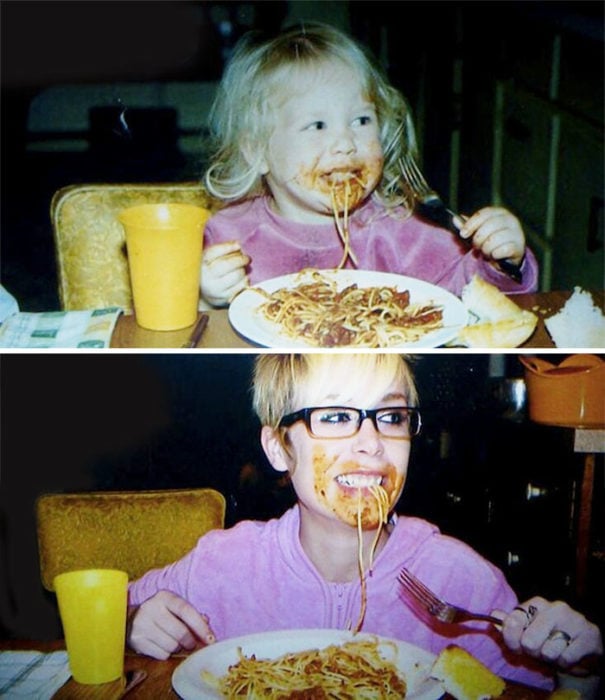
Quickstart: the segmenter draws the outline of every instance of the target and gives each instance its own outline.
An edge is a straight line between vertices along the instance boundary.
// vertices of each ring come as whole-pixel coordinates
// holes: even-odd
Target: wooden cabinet
[[[406,3],[404,26],[392,16],[394,3],[350,3],[354,29],[383,59],[393,81],[409,98],[416,122],[423,166],[428,179],[453,206],[467,214],[489,204],[502,204],[518,215],[541,267],[540,288],[544,291],[580,286],[602,290],[605,276],[605,247],[603,237],[604,150],[603,145],[604,66],[603,11],[602,3],[564,2],[492,2]]]
[[[573,288],[577,284],[590,288],[602,289],[604,273],[603,216],[603,137],[601,67],[603,44],[585,36],[583,43],[565,27],[544,23],[541,28],[543,45],[537,62],[535,54],[526,61],[521,60],[535,44],[537,38],[532,34],[517,38],[518,56],[511,66],[510,74],[496,80],[494,118],[493,200],[513,209],[524,222],[531,243],[541,262],[541,289]]]

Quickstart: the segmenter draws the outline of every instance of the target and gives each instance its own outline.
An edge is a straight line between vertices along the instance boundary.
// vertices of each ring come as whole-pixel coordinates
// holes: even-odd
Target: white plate
[[[393,643],[397,653],[396,664],[399,671],[404,675],[408,689],[407,700],[436,700],[442,697],[444,692],[440,683],[427,677],[436,656],[413,645],[398,640],[388,640],[374,635],[360,634],[355,635],[347,631],[323,629],[308,630],[288,630],[255,634],[231,639],[216,643],[194,653],[175,669],[172,678],[173,688],[183,700],[218,699],[223,698],[213,687],[202,680],[201,673],[207,671],[219,677],[227,672],[229,665],[237,662],[238,656],[237,650],[239,646],[245,655],[256,654],[257,658],[270,659],[291,652],[323,648],[331,644],[339,644],[356,639],[375,639],[390,646],[386,653],[387,657]]]
[[[411,303],[433,303],[443,307],[443,327],[429,332],[416,341],[395,346],[410,348],[429,348],[441,346],[455,338],[460,330],[467,322],[467,312],[461,300],[448,291],[424,281],[409,277],[389,273],[358,270],[321,270],[322,275],[329,279],[335,280],[339,289],[354,283],[361,287],[392,286],[401,291],[409,290]],[[259,287],[270,294],[280,288],[294,288],[304,281],[303,273],[295,273],[265,281],[240,293],[229,306],[229,319],[235,330],[249,340],[262,346],[275,348],[298,347],[315,347],[303,339],[292,339],[282,332],[279,325],[265,319],[259,309],[267,299],[254,290]]]

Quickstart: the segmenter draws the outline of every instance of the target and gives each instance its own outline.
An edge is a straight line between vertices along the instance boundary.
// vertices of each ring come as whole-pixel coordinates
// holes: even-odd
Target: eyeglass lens
[[[416,435],[420,427],[419,414],[417,410],[404,407],[397,407],[363,411],[358,409],[335,407],[313,409],[310,413],[309,420],[309,427],[313,435],[319,437],[348,437],[357,433],[364,418],[370,418],[378,432],[388,437],[403,438]]]

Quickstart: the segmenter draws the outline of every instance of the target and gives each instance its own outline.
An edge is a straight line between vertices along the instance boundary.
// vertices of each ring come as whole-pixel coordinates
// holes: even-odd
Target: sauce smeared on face
[[[349,258],[354,267],[358,267],[358,261],[350,244],[349,219],[349,212],[353,210],[374,190],[381,176],[383,160],[381,152],[361,161],[357,161],[329,168],[319,166],[317,160],[309,169],[302,169],[294,179],[302,188],[317,192],[329,198],[336,228],[343,245],[343,255],[337,267],[342,269]]]
[[[368,487],[347,486],[341,482],[336,481],[337,476],[345,477],[351,474],[351,482],[355,475],[363,475],[368,474],[367,469],[362,469],[358,463],[352,461],[339,464],[337,472],[334,468],[337,457],[329,457],[320,446],[313,450],[313,465],[314,489],[319,502],[327,508],[342,521],[352,526],[357,527],[358,511],[361,507],[361,524],[364,529],[373,529],[379,526],[381,521],[380,512],[377,500]],[[380,484],[389,496],[389,507],[392,508],[400,494],[403,487],[404,477],[392,464],[380,470]],[[358,496],[361,489],[361,504]]]
[[[340,212],[345,208],[354,209],[374,187],[381,175],[383,162],[382,157],[377,156],[360,163],[353,163],[347,166],[326,170],[315,164],[308,169],[301,170],[295,179],[302,187],[319,192],[335,200]]]

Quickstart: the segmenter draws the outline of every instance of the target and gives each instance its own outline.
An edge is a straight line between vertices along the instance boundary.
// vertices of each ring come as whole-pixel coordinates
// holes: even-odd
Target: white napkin
[[[67,682],[71,675],[69,668],[67,652],[61,651],[46,653],[35,651],[2,651],[0,655],[0,698],[27,698],[31,700],[50,700],[55,693]]]
[[[11,315],[0,327],[0,347],[9,348],[75,348],[92,349],[109,347],[113,331],[118,317],[122,310],[115,307],[101,309],[77,311],[61,311],[36,313],[22,312]]]
[[[566,302],[558,313],[545,319],[544,323],[556,347],[583,348],[603,348],[605,344],[605,317],[600,308],[596,306],[589,291],[584,290],[580,287],[576,286],[571,297]]]

